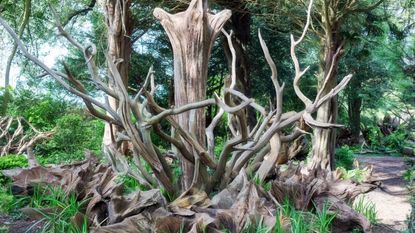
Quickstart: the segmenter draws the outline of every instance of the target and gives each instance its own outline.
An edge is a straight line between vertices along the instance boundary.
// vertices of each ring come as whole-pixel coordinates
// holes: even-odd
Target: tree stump
[[[209,11],[207,0],[192,0],[187,10],[176,14],[170,14],[157,7],[152,14],[159,20],[167,33],[173,49],[174,61],[174,102],[176,107],[190,103],[204,100],[206,96],[206,88],[208,67],[208,63],[210,56],[213,43],[224,24],[231,16],[231,10],[223,10],[217,14],[213,14]],[[176,119],[183,129],[191,133],[199,142],[203,147],[205,144],[205,114],[203,109],[194,110],[177,115]],[[187,189],[191,186],[194,170],[194,165],[181,157],[182,179],[182,189]],[[189,145],[189,151],[193,150]]]

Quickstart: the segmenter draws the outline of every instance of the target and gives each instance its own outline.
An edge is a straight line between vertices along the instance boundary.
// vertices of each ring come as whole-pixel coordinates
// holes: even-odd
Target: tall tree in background
[[[252,17],[247,6],[247,0],[238,0],[236,1],[218,1],[219,4],[225,8],[232,10],[232,15],[225,27],[228,32],[232,30],[234,37],[233,35],[232,41],[236,54],[236,76],[238,81],[237,88],[239,90],[247,96],[252,98],[251,89],[251,84],[250,59],[248,53],[248,48],[250,41]],[[223,44],[225,53],[228,63],[229,71],[232,67],[232,55],[226,38],[223,36]],[[256,120],[255,112],[250,108],[247,114],[249,127],[253,128],[255,126]]]
[[[368,12],[374,9],[381,4],[384,0],[376,1],[375,3],[351,0],[347,1],[335,0],[321,0],[317,6],[317,19],[320,24],[321,29],[318,33],[321,43],[321,57],[320,74],[318,75],[319,87],[324,95],[329,92],[333,87],[337,85],[337,72],[339,60],[343,53],[344,46],[347,41],[344,33],[347,29],[345,23],[348,17],[357,13]],[[312,165],[313,168],[329,169],[335,169],[334,159],[336,140],[336,133],[335,129],[328,128],[326,129],[316,129],[314,132],[314,146]],[[337,98],[333,98],[317,110],[317,121],[335,124],[337,121],[338,108],[337,103]]]
[[[133,28],[130,9],[131,5],[131,0],[124,1],[120,0],[106,0],[104,4],[105,16],[107,29],[108,53],[109,62],[115,62],[123,81],[124,85],[128,86],[128,81],[130,61],[132,50],[132,46],[131,39]],[[112,145],[116,144],[116,137],[119,130],[117,126],[106,123],[103,141],[103,145]],[[118,101],[109,96],[109,102],[112,109],[117,110],[118,106]],[[113,89],[114,83],[109,82],[109,87]],[[111,75],[111,72],[107,72]],[[109,80],[113,80],[111,77]]]

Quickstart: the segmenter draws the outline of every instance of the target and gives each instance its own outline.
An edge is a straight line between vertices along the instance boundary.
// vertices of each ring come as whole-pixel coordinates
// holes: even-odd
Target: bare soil
[[[373,180],[377,180],[382,182],[381,187],[369,193],[362,195],[368,200],[374,203],[376,207],[379,225],[374,228],[374,232],[382,233],[385,232],[392,233],[401,231],[407,228],[405,221],[410,213],[411,212],[410,197],[409,193],[406,187],[406,183],[402,176],[405,171],[408,167],[405,163],[403,158],[399,157],[373,157],[359,156],[358,159],[362,165],[373,165]]]
[[[0,216],[0,227],[4,226],[8,227],[8,232],[11,233],[33,233],[40,232],[41,225],[38,221],[34,221],[21,219],[15,219],[10,216]]]

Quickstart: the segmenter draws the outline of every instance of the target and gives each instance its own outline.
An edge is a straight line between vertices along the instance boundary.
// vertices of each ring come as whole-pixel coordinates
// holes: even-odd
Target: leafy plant
[[[8,156],[4,156],[0,157],[0,170],[6,170],[21,167],[19,168],[27,167],[28,165],[28,161],[26,157],[22,155],[6,155]],[[0,185],[4,185],[3,186],[9,181],[4,175],[0,173]]]
[[[27,167],[28,165],[28,161],[26,157],[22,155],[6,155],[8,156],[4,156],[0,157],[0,170],[5,170],[15,168],[21,167],[19,168]]]
[[[367,218],[370,223],[375,224],[377,223],[377,214],[376,207],[374,203],[367,200],[363,197],[360,197],[353,205],[353,209]]]
[[[315,225],[318,233],[329,233],[330,231],[330,227],[333,220],[335,219],[336,215],[337,214],[334,214],[329,211],[330,207],[331,207],[329,203],[325,202],[327,203],[324,203],[322,209],[320,209],[316,207],[316,216]]]
[[[0,233],[8,233],[9,231],[9,227],[5,225],[1,226],[0,227]]]
[[[336,150],[335,158],[336,166],[338,167],[342,167],[348,170],[353,168],[354,155],[353,151],[349,146],[345,145]]]
[[[10,193],[8,189],[4,187],[1,187],[0,190],[0,214],[6,214],[10,213],[13,208],[14,198],[14,196]]]
[[[41,232],[87,232],[88,226],[86,216],[80,226],[76,226],[72,224],[71,219],[78,214],[82,214],[82,210],[84,209],[87,199],[79,202],[75,194],[71,194],[67,195],[61,188],[49,186],[44,187],[36,186],[34,188],[32,196],[23,196],[17,197],[14,206],[18,208],[26,206],[36,209],[43,217],[44,223]],[[46,208],[53,211],[44,211]]]
[[[72,161],[81,160],[84,158],[84,151],[88,149],[93,151],[99,153],[101,149],[102,137],[104,128],[104,124],[98,120],[91,120],[84,116],[77,113],[71,113],[57,119],[54,137],[50,140],[36,146],[37,153],[40,154],[39,161],[44,164],[53,164],[68,163]]]
[[[369,171],[364,169],[358,168],[353,169],[351,170],[347,170],[341,167],[340,168],[341,174],[341,178],[344,179],[350,179],[356,182],[360,183],[364,181],[366,176],[367,176]]]
[[[402,127],[400,127],[400,128],[384,138],[384,146],[389,148],[392,149],[400,151],[401,149],[404,145],[406,138],[407,140],[408,135],[407,131]]]

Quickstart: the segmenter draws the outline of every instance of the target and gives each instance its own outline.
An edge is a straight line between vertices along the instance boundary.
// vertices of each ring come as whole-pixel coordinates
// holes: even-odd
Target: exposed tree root
[[[78,200],[87,200],[84,212],[73,218],[74,224],[80,224],[83,216],[87,216],[92,232],[181,232],[203,232],[220,232],[226,228],[231,232],[240,232],[247,227],[261,223],[271,229],[275,225],[278,206],[288,198],[298,210],[311,211],[315,208],[321,208],[328,203],[332,212],[337,213],[333,225],[337,231],[345,231],[358,227],[369,233],[371,229],[370,223],[361,215],[357,213],[346,204],[353,200],[358,194],[368,192],[378,186],[368,183],[358,184],[348,180],[340,180],[338,172],[320,171],[313,171],[301,166],[289,166],[284,169],[277,169],[273,178],[271,190],[266,193],[262,187],[249,180],[244,170],[224,189],[210,199],[204,191],[194,188],[189,190],[169,204],[159,190],[137,191],[127,195],[123,195],[123,185],[116,183],[116,176],[111,167],[102,165],[94,156],[88,155],[86,160],[76,164],[44,168],[39,166],[31,168],[2,171],[5,175],[13,179],[13,193],[18,194],[29,193],[35,185],[44,184],[60,186],[68,193],[76,193]],[[34,218],[40,218],[34,214],[29,214],[36,212],[26,208],[23,212]],[[280,216],[288,230],[290,224],[289,219]]]

